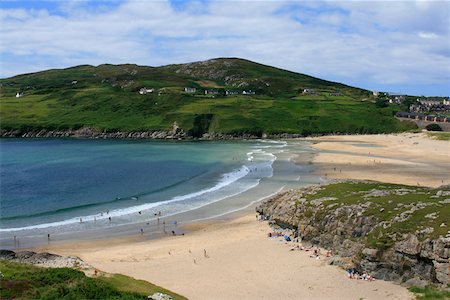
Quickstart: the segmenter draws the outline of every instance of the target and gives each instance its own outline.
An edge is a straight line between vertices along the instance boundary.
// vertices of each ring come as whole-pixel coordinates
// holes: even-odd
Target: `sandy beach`
[[[153,241],[137,235],[127,238],[113,240],[52,243],[34,250],[51,252],[63,255],[76,255],[100,270],[113,273],[122,273],[139,279],[143,279],[177,292],[191,299],[413,299],[412,294],[405,288],[393,283],[379,280],[371,282],[347,278],[345,270],[328,265],[325,257],[319,260],[309,257],[310,252],[300,251],[289,251],[292,246],[284,243],[280,238],[269,238],[266,234],[271,230],[266,222],[257,221],[254,213],[249,210],[238,217],[222,220],[211,220],[207,222],[197,222],[186,226],[187,234],[183,236],[167,236]],[[352,136],[334,136],[309,139],[318,153],[312,162],[319,168],[315,171],[323,177],[365,179],[413,185],[436,186],[449,183],[450,160],[449,156],[450,142],[432,140],[421,134],[401,134],[395,135]]]
[[[344,270],[328,265],[324,256],[321,260],[308,257],[312,252],[298,251],[289,251],[293,244],[287,245],[279,238],[268,238],[267,233],[271,230],[266,222],[256,221],[253,213],[227,221],[219,221],[207,223],[198,223],[188,228],[193,231],[189,235],[170,237],[150,241],[122,240],[122,243],[110,244],[106,242],[84,242],[53,245],[36,249],[67,255],[76,255],[100,270],[113,273],[122,273],[139,279],[143,279],[177,292],[191,299],[367,299],[412,299],[411,294],[403,287],[386,281],[375,281],[371,282],[353,279],[348,279]]]
[[[393,183],[434,187],[450,183],[450,142],[430,139],[423,133],[414,134],[404,133],[402,134],[379,135],[339,136],[329,136],[307,139],[313,142],[312,147],[319,151],[313,160],[313,164],[317,166],[316,173],[327,178],[370,180]]]

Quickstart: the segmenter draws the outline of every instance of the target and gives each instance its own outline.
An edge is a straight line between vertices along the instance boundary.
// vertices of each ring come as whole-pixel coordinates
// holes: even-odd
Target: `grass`
[[[0,295],[1,299],[131,299],[146,299],[147,296],[156,292],[160,292],[171,295],[175,299],[186,299],[186,298],[144,281],[131,278],[123,275],[101,276],[97,278],[91,278],[86,276],[83,272],[68,268],[41,268],[35,266],[6,261],[0,261],[0,270],[2,274],[2,278],[0,281]]]
[[[441,140],[446,140],[446,141],[450,140],[450,132],[427,132],[427,135],[432,138],[434,139]]]
[[[446,299],[450,299],[450,292],[448,291],[439,290],[431,286],[428,286],[424,288],[414,287],[408,289],[416,295],[416,299],[421,300],[436,300],[440,299],[444,300]]]
[[[432,239],[441,236],[445,236],[450,229],[448,218],[450,214],[450,204],[441,202],[449,196],[437,196],[436,193],[440,190],[449,191],[449,188],[435,189],[431,189],[423,187],[410,186],[372,182],[344,182],[323,186],[320,191],[313,195],[307,195],[306,199],[310,202],[316,199],[328,197],[332,197],[337,199],[326,201],[326,205],[316,212],[315,218],[319,219],[328,215],[334,208],[333,204],[347,205],[360,204],[366,204],[370,201],[370,206],[364,211],[363,215],[368,216],[375,216],[379,222],[388,221],[387,226],[383,227],[377,227],[366,236],[364,238],[367,246],[384,250],[393,245],[396,237],[401,238],[402,234],[411,233],[427,228],[432,228],[432,232],[427,233],[420,237],[422,239],[430,238]],[[393,218],[409,210],[412,206],[421,203],[425,206],[409,214],[406,220],[398,222],[391,222]],[[373,190],[384,191],[386,195],[378,196],[372,194]],[[396,194],[401,190],[403,194]]]
[[[175,121],[186,131],[192,130],[196,116],[200,114],[212,114],[209,131],[228,133],[241,133],[246,132],[320,134],[345,132],[350,133],[378,133],[406,131],[415,128],[414,124],[401,122],[394,118],[395,107],[380,108],[376,106],[368,91],[299,74],[239,59],[227,59],[205,64],[194,65],[188,74],[180,70],[183,66],[177,65],[155,68],[132,65],[119,65],[81,66],[60,70],[51,70],[4,79],[0,79],[0,116],[2,129],[27,131],[43,129],[76,129],[83,126],[95,127],[100,130],[117,131],[169,130]],[[255,96],[204,96],[202,86],[206,88],[213,87],[223,87],[240,90],[250,89],[258,92]],[[156,89],[154,93],[139,95],[138,91],[143,86]],[[301,94],[304,88],[315,88],[318,92],[318,96]],[[188,86],[197,87],[198,93],[193,95],[184,93],[183,88]],[[17,91],[25,92],[22,98],[14,98]],[[329,96],[332,91],[339,91],[342,96]],[[232,67],[224,67],[223,62],[233,63]],[[235,78],[234,81],[225,83],[226,78]],[[244,87],[238,87],[244,82]]]

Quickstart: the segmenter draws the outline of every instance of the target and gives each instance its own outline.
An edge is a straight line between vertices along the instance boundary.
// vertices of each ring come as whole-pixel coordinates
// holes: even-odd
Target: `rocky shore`
[[[360,191],[351,190],[348,194],[342,194],[331,186],[329,194],[324,197],[323,186],[314,186],[304,189],[286,191],[266,201],[257,207],[257,212],[277,226],[290,229],[302,242],[332,250],[336,256],[329,262],[347,268],[354,268],[361,273],[368,273],[379,279],[395,281],[410,286],[423,286],[432,283],[446,289],[450,283],[450,232],[440,236],[430,235],[436,229],[431,226],[420,226],[416,229],[408,232],[397,229],[389,231],[389,228],[409,228],[405,222],[422,222],[416,217],[423,211],[422,218],[428,223],[433,222],[444,211],[442,207],[450,204],[450,193],[448,187],[444,190],[432,191],[428,194],[417,190],[397,188],[387,190],[383,188]],[[389,198],[415,195],[415,193],[429,197],[435,202],[418,201],[410,204],[396,203],[388,199],[385,206],[379,204]],[[448,229],[448,215],[447,222],[437,225],[439,229]],[[436,207],[436,212],[425,214],[430,208]],[[352,201],[340,201],[343,197]],[[360,201],[355,202],[355,195]]]
[[[195,138],[188,133],[177,127],[172,130],[138,131],[123,131],[107,132],[88,127],[84,127],[76,130],[52,130],[46,129],[26,131],[20,130],[0,130],[0,137],[5,138],[73,138],[96,139],[136,139],[159,140],[192,140],[196,139],[205,140],[232,140],[249,139],[270,138],[279,139],[298,138],[303,136],[300,134],[278,134],[258,136],[253,134],[248,134],[244,133],[240,134],[226,134],[214,132],[206,133],[200,138]]]
[[[0,250],[0,260],[4,260],[35,265],[38,266],[52,268],[60,268],[64,267],[82,269],[91,269],[92,267],[78,257],[74,256],[62,256],[45,252],[38,253],[31,251],[20,251],[16,252],[11,250]]]

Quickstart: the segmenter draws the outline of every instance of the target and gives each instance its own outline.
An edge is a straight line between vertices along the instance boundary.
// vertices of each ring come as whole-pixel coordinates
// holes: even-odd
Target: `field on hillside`
[[[238,59],[223,59],[197,63],[156,68],[128,65],[81,66],[60,70],[52,70],[0,80],[0,116],[2,129],[28,131],[43,129],[54,130],[77,129],[83,127],[92,127],[107,131],[136,131],[169,130],[175,121],[186,131],[193,129],[196,117],[206,115],[210,121],[205,131],[226,133],[297,133],[304,134],[341,133],[375,133],[404,131],[415,127],[410,123],[402,123],[392,116],[398,107],[378,107],[369,92],[359,89]],[[139,90],[144,87],[153,88],[152,92],[140,95]],[[193,94],[184,92],[185,87],[197,88]],[[205,95],[205,91],[212,89],[218,94]],[[235,91],[237,95],[224,95],[229,90]],[[311,94],[302,92],[306,89],[313,90]],[[24,93],[21,97],[15,97],[18,92]],[[246,92],[255,92],[250,95],[242,95]]]

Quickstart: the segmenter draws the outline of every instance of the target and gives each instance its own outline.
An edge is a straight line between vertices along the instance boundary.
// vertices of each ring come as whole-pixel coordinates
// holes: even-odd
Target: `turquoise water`
[[[12,139],[1,139],[0,144],[1,149],[0,172],[0,232],[18,232],[38,230],[52,230],[63,231],[78,230],[81,223],[85,228],[111,225],[110,216],[115,224],[126,224],[142,222],[160,212],[165,216],[191,210],[244,193],[258,186],[261,180],[273,177],[273,165],[277,153],[281,153],[286,146],[286,142],[166,142],[144,141],[38,139],[34,140]]]

